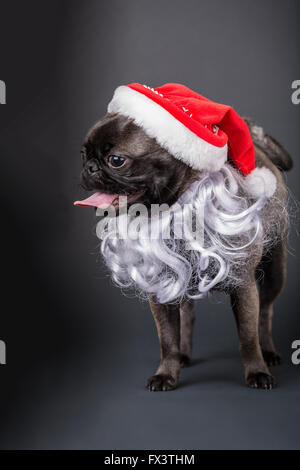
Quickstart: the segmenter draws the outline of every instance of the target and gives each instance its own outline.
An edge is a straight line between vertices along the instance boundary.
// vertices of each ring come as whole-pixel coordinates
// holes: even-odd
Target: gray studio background
[[[93,209],[73,208],[73,201],[84,195],[79,186],[80,146],[87,129],[103,114],[114,90],[118,85],[135,81],[154,86],[167,82],[181,82],[214,100],[233,105],[240,114],[252,116],[283,144],[295,158],[295,168],[287,177],[289,187],[299,200],[299,137],[300,107],[291,103],[291,82],[299,78],[299,1],[245,0],[208,1],[184,0],[30,1],[1,1],[0,78],[7,84],[7,105],[0,107],[1,197],[1,262],[2,280],[0,336],[7,344],[7,365],[0,368],[0,448],[5,449],[198,449],[292,449],[299,448],[300,393],[300,369],[291,364],[291,342],[300,338],[299,291],[299,241],[294,230],[291,238],[287,287],[276,304],[275,339],[285,364],[273,370],[280,387],[271,392],[252,391],[245,388],[238,350],[238,341],[233,317],[227,298],[198,302],[194,366],[182,372],[180,389],[169,393],[148,393],[144,387],[145,380],[155,371],[159,357],[159,347],[154,325],[148,306],[133,298],[126,298],[112,285],[99,257]]]

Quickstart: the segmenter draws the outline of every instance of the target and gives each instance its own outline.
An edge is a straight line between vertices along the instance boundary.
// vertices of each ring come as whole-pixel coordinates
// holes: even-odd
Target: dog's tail
[[[279,142],[274,138],[266,133],[263,128],[257,125],[249,118],[244,118],[244,119],[248,126],[253,141],[256,146],[265,152],[272,162],[282,171],[288,171],[292,169],[293,165],[293,161],[291,156]]]

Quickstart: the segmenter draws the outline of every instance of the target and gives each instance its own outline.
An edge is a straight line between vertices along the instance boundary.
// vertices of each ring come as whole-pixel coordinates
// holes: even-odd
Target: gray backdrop
[[[1,238],[2,304],[0,322],[0,338],[7,342],[7,365],[0,367],[0,402],[1,448],[12,449],[90,448],[103,449],[178,449],[299,448],[299,421],[300,366],[291,365],[291,342],[300,338],[298,240],[294,230],[290,240],[288,283],[276,306],[275,337],[285,363],[274,371],[280,387],[272,392],[249,391],[244,385],[236,331],[228,300],[224,297],[198,303],[195,337],[195,359],[193,367],[183,371],[180,389],[169,393],[148,393],[144,387],[145,380],[154,372],[160,354],[154,326],[148,306],[133,298],[126,298],[112,285],[99,257],[93,209],[73,208],[73,201],[84,195],[79,187],[80,158],[79,151],[83,137],[90,125],[104,113],[116,86],[135,81],[155,86],[170,81],[181,82],[214,100],[233,105],[240,114],[252,116],[285,145],[295,158],[295,169],[287,177],[288,185],[299,199],[299,127],[300,107],[291,103],[291,82],[299,77],[299,1],[193,0],[25,1],[1,1],[1,58],[0,79],[7,83],[7,105],[0,107],[0,145],[2,168],[1,199]]]

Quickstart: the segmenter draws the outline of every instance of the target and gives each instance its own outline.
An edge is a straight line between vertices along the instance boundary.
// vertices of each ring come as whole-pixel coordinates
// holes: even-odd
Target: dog
[[[292,168],[292,159],[286,150],[260,127],[248,118],[244,120],[253,141],[255,153],[255,166],[267,168],[276,179],[276,189],[271,198],[263,198],[264,203],[259,207],[244,194],[242,178],[234,162],[229,159],[222,170],[212,174],[196,169],[177,158],[131,118],[110,110],[88,133],[81,151],[83,166],[81,176],[81,184],[86,191],[96,191],[106,199],[108,204],[120,210],[117,196],[126,195],[129,208],[136,204],[143,204],[149,211],[147,217],[151,218],[150,209],[153,204],[173,206],[184,201],[197,201],[200,193],[207,198],[207,204],[211,204],[212,190],[215,198],[222,192],[223,204],[231,190],[224,187],[231,184],[234,192],[227,204],[243,202],[237,230],[232,229],[237,221],[237,215],[227,224],[229,216],[223,213],[226,209],[211,207],[207,224],[207,232],[219,249],[214,252],[206,252],[195,258],[191,249],[192,262],[182,255],[180,241],[162,246],[140,243],[137,250],[134,240],[130,245],[119,245],[108,234],[103,242],[102,252],[116,282],[123,286],[135,285],[148,296],[160,343],[161,359],[157,370],[147,383],[148,391],[167,391],[177,388],[179,381],[180,369],[191,364],[194,317],[194,299],[200,298],[208,292],[223,291],[229,295],[239,334],[241,356],[247,385],[252,388],[272,390],[276,382],[268,368],[280,364],[280,356],[275,348],[272,336],[273,305],[284,285],[286,276],[286,235],[288,227],[287,202],[287,192],[282,173]],[[204,263],[201,269],[206,272],[201,281],[192,274],[189,279],[189,285],[185,284],[188,273],[197,271],[197,263]],[[164,271],[164,263],[170,266],[168,255],[172,261],[177,275],[170,278],[169,269]],[[244,227],[245,223],[257,228],[257,233],[248,237]],[[244,247],[242,256],[238,250],[230,251],[233,242]],[[224,226],[232,230],[229,244]],[[131,259],[141,253],[141,261],[135,264]],[[218,265],[224,261],[223,271]],[[216,230],[216,220],[221,228]],[[176,258],[170,251],[176,250]],[[212,267],[208,267],[212,258]],[[147,273],[143,271],[146,265]]]

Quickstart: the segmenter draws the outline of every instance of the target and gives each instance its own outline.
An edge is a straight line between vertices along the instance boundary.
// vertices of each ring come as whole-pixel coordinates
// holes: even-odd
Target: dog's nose
[[[97,161],[93,159],[91,160],[90,160],[86,163],[86,167],[89,173],[92,174],[97,172],[98,170],[99,172],[99,166]]]

